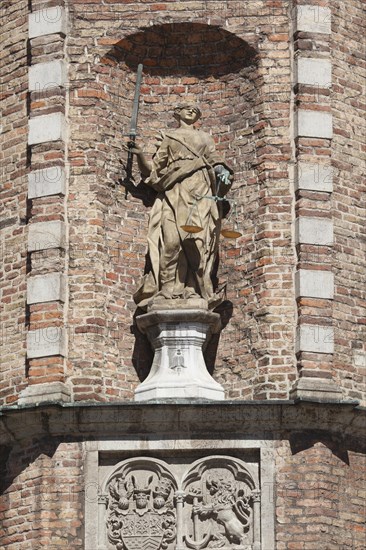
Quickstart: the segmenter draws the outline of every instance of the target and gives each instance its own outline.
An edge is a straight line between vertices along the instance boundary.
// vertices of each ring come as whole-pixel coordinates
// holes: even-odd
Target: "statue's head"
[[[174,116],[178,121],[183,120],[188,123],[194,124],[201,116],[201,111],[197,104],[187,102],[183,103],[177,105],[174,110]]]

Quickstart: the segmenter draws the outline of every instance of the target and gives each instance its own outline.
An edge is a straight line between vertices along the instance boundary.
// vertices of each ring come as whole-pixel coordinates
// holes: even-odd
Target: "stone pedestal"
[[[216,382],[207,371],[202,351],[212,334],[217,333],[221,327],[220,316],[205,309],[177,309],[177,303],[174,309],[157,309],[156,306],[149,312],[136,318],[138,328],[146,334],[155,352],[154,358],[150,373],[146,380],[138,386],[135,392],[135,401],[143,401],[155,399],[201,399],[224,400],[224,391],[221,385]]]

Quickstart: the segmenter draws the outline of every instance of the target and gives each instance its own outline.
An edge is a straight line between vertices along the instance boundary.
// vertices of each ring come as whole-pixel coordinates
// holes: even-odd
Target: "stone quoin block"
[[[44,328],[31,331],[28,332],[27,337],[27,355],[29,359],[59,355],[65,356],[66,352],[66,342],[65,329],[60,327],[44,327]]]
[[[330,354],[334,354],[334,327],[318,325],[301,325],[297,328],[296,339],[296,353],[303,351],[304,352],[309,352]]]
[[[21,392],[18,402],[19,405],[33,405],[46,402],[70,402],[70,390],[68,386],[62,382],[52,382],[50,383],[34,384],[29,386]]]
[[[52,274],[41,275],[29,278],[27,282],[27,303],[30,304],[40,303],[54,301],[60,301],[64,302],[65,298],[65,279],[62,273],[50,273]]]
[[[63,114],[59,113],[51,113],[53,114],[42,115],[29,119],[29,123],[28,144],[31,145],[53,141],[64,140],[65,132],[65,118]]]
[[[40,170],[33,171],[28,174],[28,198],[31,199],[45,196],[49,196],[59,194],[64,195],[66,188],[66,177],[64,168],[60,166],[51,166],[53,167],[44,168]]]
[[[44,93],[55,87],[61,87],[65,86],[67,78],[66,63],[62,60],[54,60],[54,61],[42,63],[38,63],[29,67],[29,91],[35,91]]]
[[[299,217],[295,223],[295,240],[296,244],[308,244],[332,246],[334,237],[333,232],[333,221],[327,218],[323,218]]]
[[[300,57],[296,59],[295,83],[310,85],[316,87],[323,87],[327,88],[331,87],[332,77],[332,65],[330,61],[326,59],[308,58]]]
[[[65,248],[65,226],[64,222],[58,221],[52,221],[48,222],[40,222],[29,225],[28,248],[28,252],[32,252],[42,250],[54,248]]]
[[[309,190],[332,193],[333,189],[333,170],[330,165],[316,164],[301,162],[299,162],[295,170],[295,190]]]
[[[310,137],[332,139],[333,133],[332,114],[328,112],[308,110],[301,109],[297,111],[295,121],[295,137]]]
[[[334,276],[332,272],[328,271],[312,270],[300,269],[295,275],[295,290],[296,298],[301,297],[299,296],[329,299],[333,299],[334,293]]]
[[[29,37],[30,39],[42,36],[59,33],[66,35],[67,29],[67,19],[65,9],[59,5],[54,7],[45,8],[32,12],[29,16]]]
[[[301,5],[296,8],[295,30],[312,33],[331,34],[331,12],[330,8],[314,5]]]

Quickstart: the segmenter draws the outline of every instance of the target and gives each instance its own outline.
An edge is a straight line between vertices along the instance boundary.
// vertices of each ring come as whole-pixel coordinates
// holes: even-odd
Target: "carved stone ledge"
[[[203,309],[168,309],[164,310],[154,310],[136,318],[138,328],[147,335],[155,353],[154,359],[149,376],[135,391],[135,401],[143,401],[157,399],[170,399],[183,398],[224,400],[224,391],[222,386],[215,381],[208,372],[204,360],[202,350],[212,334],[217,333],[221,327],[220,315]]]
[[[338,402],[342,401],[342,391],[334,381],[330,379],[315,378],[307,377],[302,377],[295,382],[293,387],[290,392],[290,399],[309,399],[328,402],[333,401]]]
[[[66,384],[62,382],[54,382],[48,383],[30,385],[20,394],[18,402],[19,405],[34,405],[48,403],[66,403],[71,401],[71,397],[70,390]]]

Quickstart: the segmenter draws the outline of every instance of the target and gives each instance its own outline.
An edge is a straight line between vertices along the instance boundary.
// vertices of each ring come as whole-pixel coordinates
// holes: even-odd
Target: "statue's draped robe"
[[[220,224],[219,203],[209,198],[216,194],[216,178],[214,169],[215,165],[223,165],[231,172],[224,160],[216,151],[214,141],[210,135],[202,131],[190,129],[180,129],[162,135],[162,140],[153,158],[151,174],[145,183],[153,187],[158,193],[150,214],[148,233],[148,246],[151,265],[151,269],[144,277],[141,285],[133,297],[137,305],[144,308],[156,297],[163,299],[201,297],[208,301],[210,308],[218,304],[218,298],[214,293],[211,278],[212,269],[217,252]],[[190,235],[180,227],[187,224],[201,226],[203,231]],[[226,190],[220,189],[221,197],[231,187],[222,185]]]

